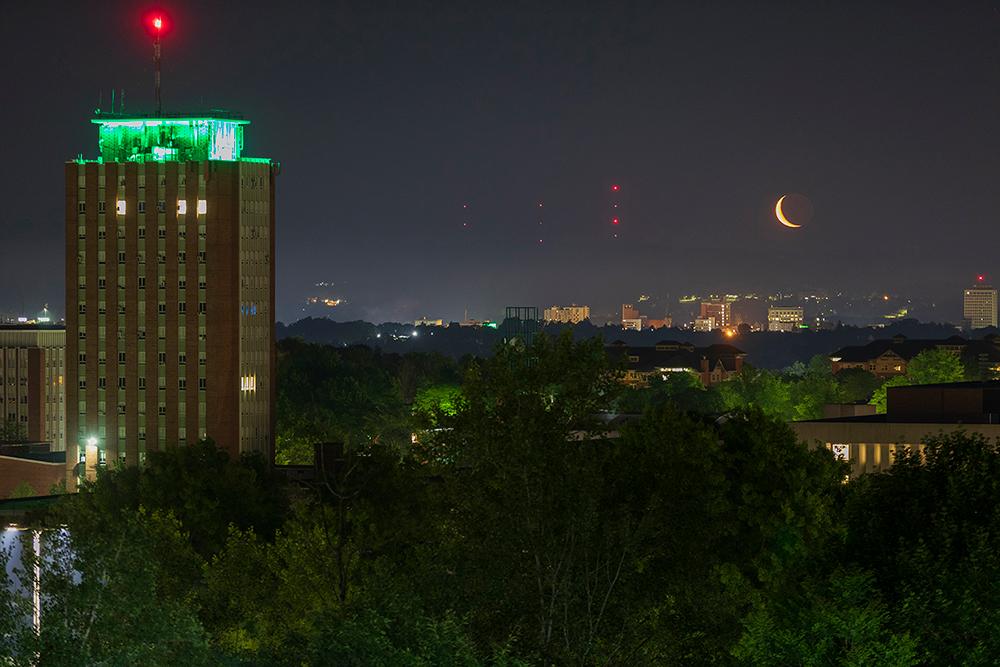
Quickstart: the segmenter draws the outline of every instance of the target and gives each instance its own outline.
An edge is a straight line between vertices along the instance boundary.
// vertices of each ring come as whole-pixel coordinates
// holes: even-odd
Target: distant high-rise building
[[[964,290],[963,317],[971,329],[975,329],[998,326],[998,294],[996,289],[986,284],[984,276],[978,276],[977,284],[970,288]]]
[[[7,433],[20,432],[21,438],[29,441],[49,443],[51,451],[64,451],[66,447],[65,401],[64,397],[66,360],[65,356],[66,334],[64,327],[56,325],[0,325],[0,399],[2,406],[0,417]]]
[[[66,410],[67,466],[71,472],[82,461],[90,477],[94,461],[140,463],[147,453],[209,437],[233,456],[255,451],[273,459],[274,299],[275,165],[270,160],[243,156],[244,118],[215,110],[209,113],[140,115],[99,114],[92,122],[98,126],[100,156],[94,160],[76,159],[65,165],[66,219]]]
[[[703,319],[710,318],[714,318],[714,328],[722,328],[728,326],[731,321],[731,303],[724,299],[710,299],[712,300],[702,302],[701,304],[699,317]]]
[[[553,306],[544,310],[544,320],[548,322],[577,324],[590,318],[590,310],[589,306],[578,306],[574,304],[570,306]]]
[[[777,332],[792,332],[799,331],[803,323],[804,316],[802,307],[777,307],[773,306],[768,308],[768,331]]]
[[[621,310],[621,321],[639,319],[640,317],[639,310],[632,304],[623,304]]]

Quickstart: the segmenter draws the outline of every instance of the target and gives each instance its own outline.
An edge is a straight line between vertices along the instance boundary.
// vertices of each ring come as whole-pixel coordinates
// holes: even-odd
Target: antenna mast
[[[155,83],[155,93],[156,111],[157,115],[162,115],[161,82],[161,34],[163,26],[163,19],[159,16],[155,16],[152,21],[154,31],[153,56],[155,71],[154,79]]]

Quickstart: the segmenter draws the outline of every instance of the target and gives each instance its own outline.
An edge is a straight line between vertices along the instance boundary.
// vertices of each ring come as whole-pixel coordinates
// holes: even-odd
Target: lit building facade
[[[621,321],[640,319],[640,314],[638,308],[631,304],[623,304],[621,308]]]
[[[772,307],[768,307],[768,331],[777,332],[798,332],[802,327],[804,319],[803,307]]]
[[[964,290],[963,307],[963,317],[970,329],[975,329],[998,326],[998,296],[997,289],[980,283],[973,287]]]
[[[590,310],[589,306],[578,306],[574,304],[570,306],[553,306],[545,309],[543,315],[546,322],[578,324],[590,318]]]
[[[66,336],[62,326],[29,325],[0,325],[0,398],[3,408],[0,420],[9,425],[16,424],[22,436],[29,441],[49,443],[51,451],[64,451],[66,447],[66,427],[64,394],[66,358],[65,344]]]
[[[718,326],[715,318],[711,316],[706,317],[696,317],[693,323],[693,330],[697,332],[710,332],[718,328]]]
[[[714,328],[723,328],[727,326],[731,323],[731,302],[721,299],[713,299],[709,301],[703,301],[700,306],[700,313],[699,317],[703,319],[714,318]]]
[[[141,463],[147,453],[209,437],[233,456],[256,451],[273,460],[274,379],[274,200],[277,165],[266,159],[242,157],[245,119],[215,112],[211,115],[146,117],[106,114],[92,120],[99,127],[100,157],[95,160],[76,160],[66,163],[66,359],[66,429],[67,467],[71,472],[84,458],[85,443],[101,462]]]

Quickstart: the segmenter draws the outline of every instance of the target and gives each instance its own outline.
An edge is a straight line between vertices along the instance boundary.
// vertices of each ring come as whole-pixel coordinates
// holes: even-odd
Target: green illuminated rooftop
[[[100,159],[106,162],[193,161],[211,160],[232,161],[242,160],[244,126],[250,122],[235,114],[213,110],[204,114],[161,114],[156,116],[101,113],[90,122],[99,125],[99,143]]]

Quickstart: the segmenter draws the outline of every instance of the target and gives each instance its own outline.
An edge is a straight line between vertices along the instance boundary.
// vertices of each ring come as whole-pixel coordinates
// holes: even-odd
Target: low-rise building
[[[789,424],[799,438],[808,446],[828,448],[837,457],[850,462],[852,476],[888,470],[901,448],[914,448],[919,452],[923,451],[929,437],[962,431],[979,433],[991,439],[1000,437],[1000,381],[986,381],[891,387],[887,391],[887,410],[885,414],[865,414],[796,422]]]
[[[621,341],[617,341],[607,348],[611,361],[621,363],[625,370],[623,383],[638,387],[647,386],[652,379],[658,377],[665,379],[669,373],[682,372],[694,373],[706,387],[729,379],[742,368],[746,353],[730,345],[716,344],[698,348],[692,344],[673,341],[662,341],[651,347],[629,346]]]
[[[440,318],[436,319],[432,319],[425,317],[414,320],[414,326],[430,326],[439,327],[444,326],[444,321]]]
[[[768,308],[768,331],[777,332],[796,332],[801,330],[804,320],[803,307],[778,307],[772,306]]]
[[[578,324],[590,318],[590,310],[589,306],[578,306],[574,304],[570,306],[552,306],[544,310],[543,315],[546,322]]]
[[[1000,371],[1000,339],[990,336],[980,340],[969,340],[956,335],[946,339],[909,339],[900,335],[890,339],[875,340],[865,345],[844,347],[830,355],[831,369],[835,374],[845,369],[856,368],[864,370],[884,379],[906,374],[909,362],[920,353],[932,349],[943,349],[952,352],[961,358],[965,364],[974,367],[985,377],[990,377]]]
[[[707,317],[695,317],[693,324],[693,330],[697,332],[710,332],[720,327],[715,317],[711,316]]]

